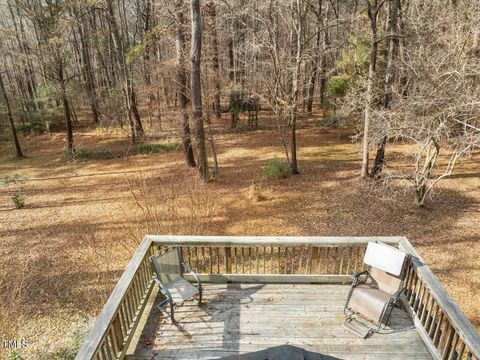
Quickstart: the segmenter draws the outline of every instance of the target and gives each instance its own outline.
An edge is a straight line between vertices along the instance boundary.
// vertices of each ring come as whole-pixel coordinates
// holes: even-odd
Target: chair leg
[[[175,323],[174,312],[174,304],[173,302],[169,302],[170,304],[170,311],[171,311],[170,315],[172,323]]]
[[[201,305],[202,301],[202,296],[203,290],[201,282],[199,285],[199,294],[198,305]]]

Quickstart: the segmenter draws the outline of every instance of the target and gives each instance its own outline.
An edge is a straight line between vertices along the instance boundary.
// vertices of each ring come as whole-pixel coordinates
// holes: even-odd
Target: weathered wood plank
[[[167,319],[160,320],[155,342],[147,349],[145,343],[140,347],[144,350],[135,352],[133,358],[166,359],[209,359],[229,355],[246,353],[285,344],[296,345],[307,350],[348,359],[431,359],[430,354],[406,313],[399,309],[394,310],[391,320],[391,328],[385,329],[386,334],[377,334],[366,340],[358,338],[342,328],[343,314],[343,304],[349,289],[349,285],[261,284],[221,284],[211,283],[205,285],[205,301],[203,307],[198,307],[194,301],[185,303],[176,310],[177,323],[173,324]],[[159,315],[152,313],[154,317]]]
[[[342,284],[351,283],[352,280],[350,276],[344,275],[304,275],[262,274],[197,274],[202,282],[219,283],[267,283],[276,284],[280,283],[285,284],[312,284],[316,283],[331,284]],[[190,282],[194,280],[192,276],[186,273],[185,276]]]

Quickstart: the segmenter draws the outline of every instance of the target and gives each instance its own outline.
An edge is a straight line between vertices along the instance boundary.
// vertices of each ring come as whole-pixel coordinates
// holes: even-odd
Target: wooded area
[[[21,265],[28,262],[15,255],[23,227],[29,232],[67,239],[66,229],[81,235],[87,221],[88,233],[103,232],[101,244],[113,238],[137,238],[138,232],[191,234],[243,233],[295,235],[294,231],[308,235],[355,235],[375,234],[408,235],[431,252],[432,270],[442,269],[442,256],[453,256],[448,248],[431,248],[437,230],[444,246],[454,236],[449,227],[458,225],[466,235],[457,237],[471,244],[479,211],[469,209],[477,203],[480,125],[480,1],[354,0],[0,0],[0,182],[6,195],[0,199],[0,235],[6,238],[0,265],[15,261],[16,275],[9,280],[9,271],[0,270],[0,291],[27,293],[29,281]],[[90,275],[106,294],[119,268],[99,272],[79,256],[60,252]],[[129,202],[128,217],[113,205],[106,211],[81,203],[80,198],[99,195],[106,200]],[[131,243],[116,246],[118,266],[124,265]],[[461,276],[480,271],[478,259],[468,259]],[[118,224],[113,212],[134,224],[135,231]],[[5,300],[0,316],[16,305]],[[268,219],[274,211],[282,215],[270,224]],[[475,284],[462,286],[478,296]],[[261,204],[271,202],[270,212],[261,210]],[[95,305],[86,305],[85,314],[96,310]],[[95,216],[101,230],[88,221]],[[82,206],[91,213],[75,213]],[[14,325],[2,319],[4,329]],[[218,220],[217,206],[225,211]],[[65,291],[68,279],[58,286]],[[54,229],[47,227],[61,219]],[[90,258],[102,258],[96,251]]]
[[[250,126],[258,126],[257,115],[259,108],[273,113],[290,172],[295,174],[301,171],[298,161],[296,131],[299,119],[320,107],[329,125],[356,129],[354,138],[363,143],[361,177],[382,176],[389,142],[412,141],[418,146],[409,162],[413,168],[406,172],[392,171],[387,179],[404,178],[413,184],[416,204],[422,205],[433,186],[441,179],[451,174],[457,161],[474,151],[479,142],[479,42],[478,5],[474,2],[431,2],[390,0],[344,1],[210,1],[203,3],[135,1],[39,1],[5,0],[2,4],[2,91],[17,155],[22,156],[15,127],[27,131],[66,131],[68,157],[75,157],[74,128],[81,123],[93,123],[103,127],[129,127],[132,142],[142,141],[149,132],[147,124],[161,124],[163,114],[176,110],[187,166],[197,166],[200,180],[204,182],[219,175],[212,126],[223,112],[231,112],[231,128],[238,127],[239,112],[248,111]],[[77,115],[84,106],[90,108],[90,114],[81,120]],[[441,155],[449,157],[446,163],[437,164]],[[211,149],[213,161],[208,159],[207,144]]]

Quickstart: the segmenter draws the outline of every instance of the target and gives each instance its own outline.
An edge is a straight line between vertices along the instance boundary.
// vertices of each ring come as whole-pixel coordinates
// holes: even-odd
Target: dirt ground
[[[360,161],[357,144],[351,143],[348,133],[315,127],[298,131],[299,174],[283,180],[267,179],[263,174],[266,160],[274,156],[283,159],[283,150],[276,131],[270,130],[218,134],[216,138],[220,167],[219,178],[205,186],[197,185],[194,170],[185,169],[182,150],[158,154],[129,156],[65,163],[63,134],[21,137],[27,159],[17,160],[11,157],[9,143],[0,141],[0,179],[17,172],[27,180],[0,188],[0,284],[3,302],[0,306],[1,325],[7,335],[27,338],[26,354],[39,354],[67,346],[79,328],[86,328],[99,312],[141,236],[149,231],[182,234],[250,235],[380,236],[399,235],[408,237],[473,323],[480,326],[480,305],[477,300],[480,293],[480,190],[480,157],[471,158],[460,165],[453,177],[442,182],[424,209],[414,208],[412,192],[402,184],[388,190],[372,181],[359,179]],[[91,129],[76,130],[75,141],[79,148],[107,149],[120,154],[128,148],[128,139],[117,134],[107,135]],[[25,208],[15,209],[10,198],[16,191],[25,195]],[[406,152],[407,145],[391,145],[388,154]],[[154,217],[148,210],[152,208],[158,209]]]

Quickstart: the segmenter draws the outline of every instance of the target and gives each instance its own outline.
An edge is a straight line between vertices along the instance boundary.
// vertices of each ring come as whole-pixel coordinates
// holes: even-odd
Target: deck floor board
[[[394,309],[388,333],[376,334],[367,339],[360,339],[340,326],[344,320],[343,305],[350,287],[343,285],[225,284],[204,284],[204,305],[199,307],[193,302],[186,302],[175,310],[176,324],[172,324],[169,319],[155,309],[150,310],[146,322],[131,359],[209,359],[258,351],[287,344],[340,359],[432,359],[431,355],[403,309]]]

